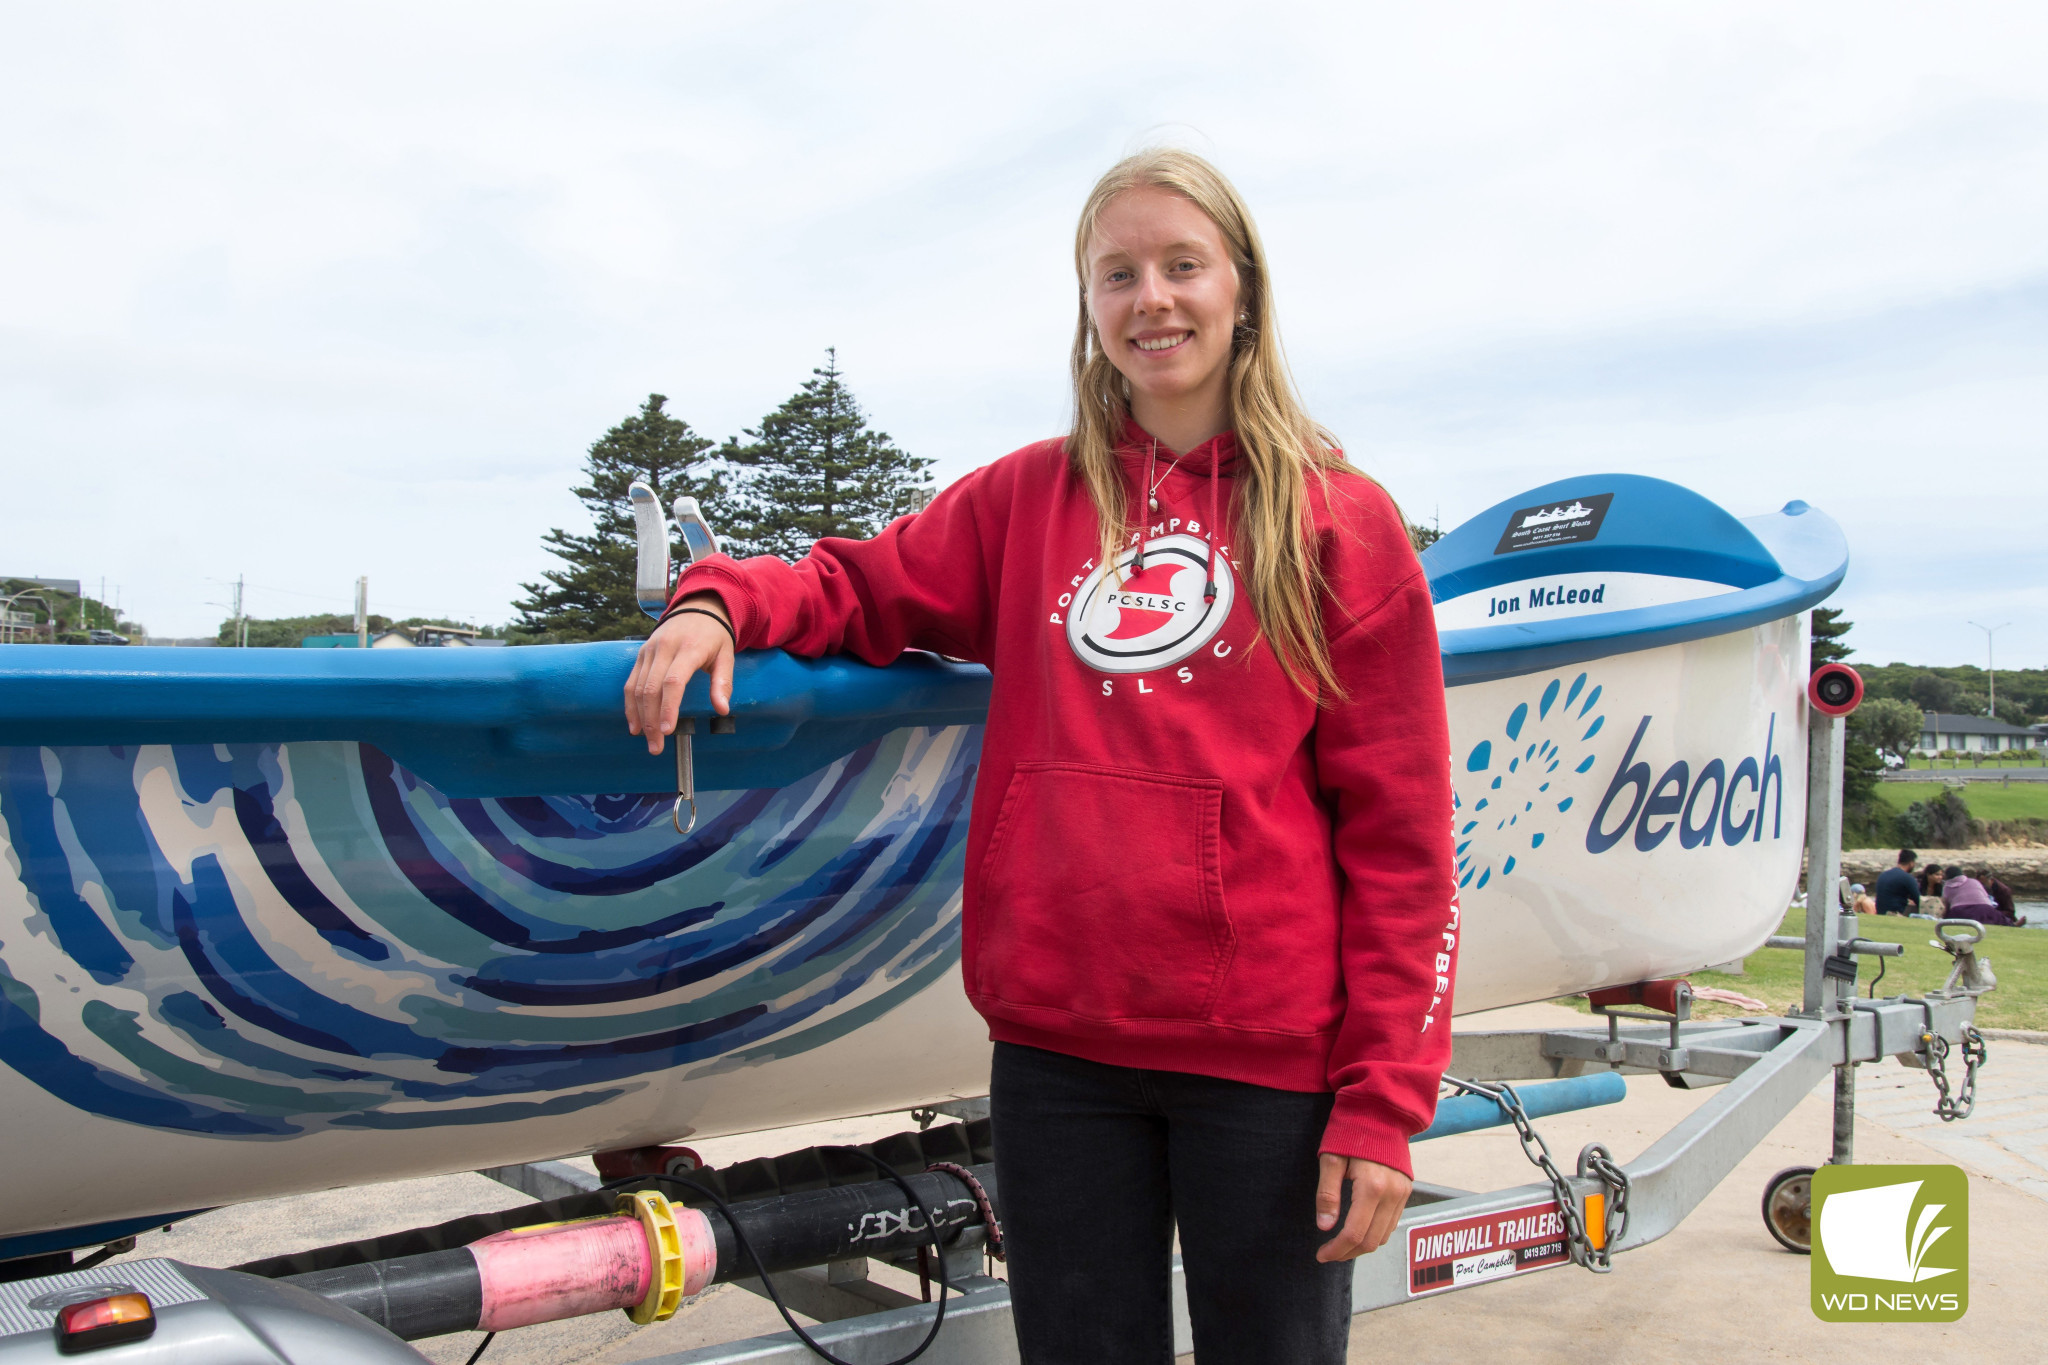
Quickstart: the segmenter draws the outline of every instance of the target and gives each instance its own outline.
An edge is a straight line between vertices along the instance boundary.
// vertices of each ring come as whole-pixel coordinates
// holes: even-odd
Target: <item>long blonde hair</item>
[[[1340,468],[1351,472],[1332,435],[1308,416],[1292,383],[1277,331],[1264,249],[1249,209],[1227,178],[1206,159],[1182,149],[1151,149],[1123,159],[1102,176],[1084,204],[1076,231],[1075,260],[1080,286],[1079,313],[1071,359],[1076,414],[1066,447],[1072,467],[1087,488],[1100,520],[1102,563],[1111,566],[1133,529],[1128,483],[1115,455],[1129,411],[1129,385],[1105,353],[1089,312],[1087,250],[1104,207],[1118,194],[1140,187],[1160,187],[1187,198],[1217,224],[1240,278],[1242,322],[1235,331],[1228,374],[1229,417],[1242,463],[1233,487],[1231,514],[1237,558],[1247,563],[1246,588],[1260,632],[1271,641],[1282,670],[1303,690],[1344,695],[1330,663],[1319,608],[1324,576],[1311,539],[1308,482]]]

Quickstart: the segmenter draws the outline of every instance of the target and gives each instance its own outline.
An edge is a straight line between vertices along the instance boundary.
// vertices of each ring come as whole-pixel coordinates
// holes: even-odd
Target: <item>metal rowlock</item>
[[[679,716],[674,734],[675,747],[677,796],[672,808],[672,822],[679,835],[687,837],[694,829],[698,814],[694,776],[693,741],[697,718],[690,716]],[[708,718],[708,732],[713,735],[726,735],[736,733],[735,717],[713,715]],[[688,824],[684,824],[681,813],[686,801],[691,811]]]

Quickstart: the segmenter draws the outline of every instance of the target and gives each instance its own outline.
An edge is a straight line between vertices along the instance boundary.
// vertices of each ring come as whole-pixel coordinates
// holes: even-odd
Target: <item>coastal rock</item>
[[[2015,892],[2028,897],[2048,894],[2048,848],[1979,847],[1966,849],[1918,849],[1921,867],[1934,863],[1984,867],[2012,887]],[[1843,854],[1843,872],[1850,880],[1870,886],[1884,869],[1896,865],[1898,849],[1845,850]]]

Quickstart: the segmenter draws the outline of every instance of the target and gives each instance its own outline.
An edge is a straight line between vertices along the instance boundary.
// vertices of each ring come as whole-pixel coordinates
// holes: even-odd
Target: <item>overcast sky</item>
[[[260,617],[348,609],[355,576],[369,574],[373,611],[507,621],[518,585],[550,565],[541,534],[582,521],[568,490],[588,444],[655,390],[706,436],[735,434],[791,393],[831,344],[874,421],[950,479],[1065,424],[1072,218],[1093,179],[1119,154],[1165,140],[1212,155],[1247,193],[1271,247],[1285,341],[1312,409],[1419,519],[1455,523],[1527,487],[1564,475],[1620,469],[1679,480],[1746,516],[1804,497],[1845,523],[1855,558],[1842,596],[1867,660],[1982,661],[1981,623],[1998,624],[2000,665],[2048,664],[2048,10],[2039,5],[1617,3],[1267,6],[655,4],[3,4],[0,24],[0,572],[101,579],[157,635],[212,634],[238,572]]]

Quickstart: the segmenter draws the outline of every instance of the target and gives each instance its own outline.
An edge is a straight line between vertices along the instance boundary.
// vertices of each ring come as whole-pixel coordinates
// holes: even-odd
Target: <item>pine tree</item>
[[[665,413],[666,396],[652,393],[637,414],[615,426],[589,448],[584,485],[571,490],[591,515],[592,531],[582,535],[555,528],[544,537],[545,546],[564,563],[542,575],[546,582],[522,584],[529,597],[513,605],[520,614],[509,634],[514,643],[561,642],[639,638],[652,626],[635,602],[636,535],[627,489],[636,478],[651,485],[664,512],[675,496],[697,497],[715,531],[731,515],[722,471],[708,454],[715,442],[696,434],[688,423]],[[671,544],[671,557],[680,563],[688,557],[679,534]]]
[[[1852,723],[1844,742],[1843,792],[1845,828],[1849,837],[1883,841],[1894,837],[1875,798],[1884,768],[1880,753],[1867,735]],[[1842,609],[1821,607],[1812,610],[1810,628],[1810,669],[1817,669],[1824,664],[1848,659],[1855,651],[1844,639],[1854,624],[1842,618]]]
[[[896,447],[887,433],[873,430],[836,366],[836,349],[827,348],[827,364],[756,428],[745,431],[748,442],[731,441],[720,454],[742,470],[739,516],[733,527],[734,553],[772,554],[791,561],[801,557],[823,536],[870,538],[895,518],[921,509],[931,498],[930,459],[912,456]]]
[[[1853,623],[1842,619],[1842,608],[1814,608],[1811,615],[1810,669],[1816,669],[1826,663],[1847,659],[1855,651],[1840,639],[1852,628]]]

